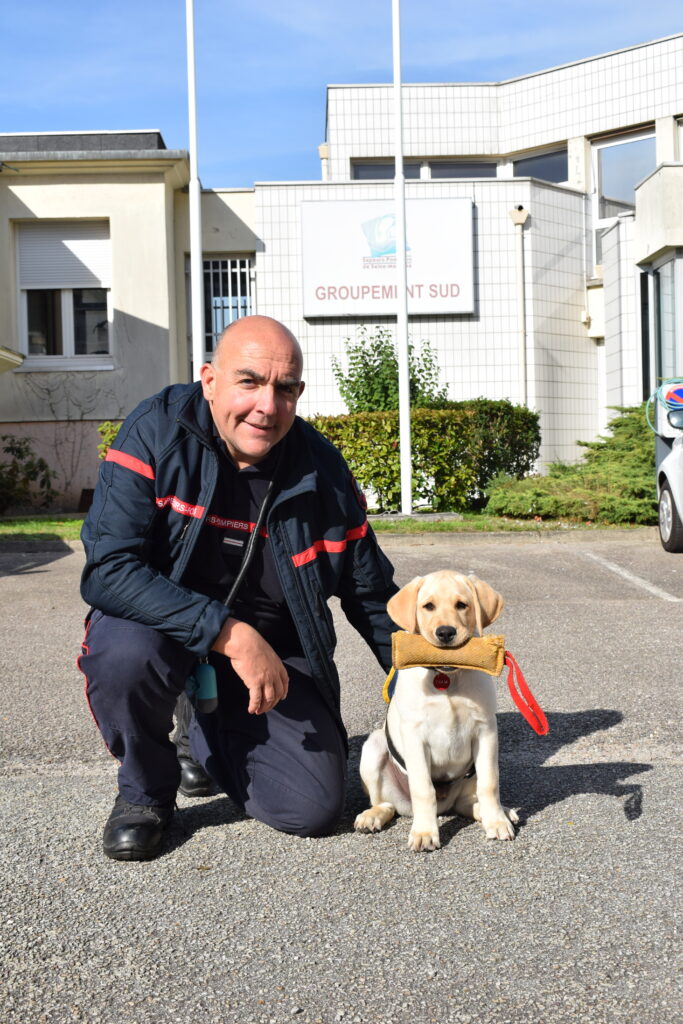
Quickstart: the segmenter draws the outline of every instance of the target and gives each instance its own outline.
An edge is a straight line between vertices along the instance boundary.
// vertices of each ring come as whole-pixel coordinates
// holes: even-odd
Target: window
[[[599,218],[615,217],[622,212],[635,210],[635,185],[652,171],[656,165],[655,142],[654,136],[601,144],[597,146],[597,158],[599,201]]]
[[[352,162],[352,179],[357,180],[393,180],[395,163],[394,159],[368,162]],[[420,161],[404,161],[404,178],[409,179],[420,179]]]
[[[641,348],[642,382],[643,382],[642,401],[647,400],[652,391],[650,347],[650,275],[646,272],[641,272],[639,276],[640,308]]]
[[[17,225],[17,246],[19,293],[19,347],[27,356],[22,369],[80,369],[111,368],[109,293],[111,253],[108,222],[36,222]]]
[[[594,225],[594,261],[596,265],[602,264],[602,247],[601,240],[605,230],[615,223],[618,215],[635,211],[635,186],[656,167],[655,135],[651,130],[640,130],[593,141],[593,193],[592,197]]]
[[[663,379],[677,376],[677,361],[676,272],[676,261],[671,259],[654,272],[655,288],[656,334],[657,356],[657,377]]]
[[[556,151],[521,158],[513,161],[513,177],[532,177],[546,181],[556,183],[566,182],[568,178],[568,159],[567,148]]]
[[[483,178],[496,177],[497,171],[497,166],[495,162],[475,161],[430,161],[429,166],[431,179],[456,178]]]
[[[248,257],[211,256],[203,258],[205,339],[205,349],[208,357],[214,351],[218,339],[226,327],[235,320],[252,313],[252,297],[251,280],[253,261]]]

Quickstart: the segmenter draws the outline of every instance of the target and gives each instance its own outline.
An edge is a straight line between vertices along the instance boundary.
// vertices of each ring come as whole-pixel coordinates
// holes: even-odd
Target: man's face
[[[202,366],[201,377],[204,397],[209,402],[216,428],[239,469],[262,461],[290,429],[295,418],[297,401],[304,388],[300,353],[288,332],[277,323],[260,318],[247,318],[238,322],[221,343],[217,361]]]

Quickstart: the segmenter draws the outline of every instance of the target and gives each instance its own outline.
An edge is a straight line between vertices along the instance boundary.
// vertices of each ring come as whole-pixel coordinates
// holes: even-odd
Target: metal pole
[[[524,406],[528,405],[527,364],[526,312],[526,300],[524,266],[524,241],[523,230],[529,214],[521,205],[511,210],[509,214],[516,230],[516,262],[517,296],[518,346],[519,388],[519,403]]]
[[[394,192],[396,247],[397,312],[397,341],[399,388],[399,432],[401,499],[401,512],[409,516],[412,511],[412,475],[408,343],[405,192],[405,183],[403,161],[403,139],[400,32],[400,0],[392,0],[392,24],[394,96],[395,162],[395,185]]]
[[[192,378],[198,381],[200,369],[205,360],[204,323],[203,277],[201,218],[201,186],[198,174],[198,148],[197,141],[194,21],[193,0],[186,0],[186,25],[190,164],[189,203],[190,243],[191,319],[192,354]]]

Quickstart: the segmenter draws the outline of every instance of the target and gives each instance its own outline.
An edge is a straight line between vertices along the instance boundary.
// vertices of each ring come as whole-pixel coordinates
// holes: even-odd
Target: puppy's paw
[[[515,832],[514,823],[518,822],[518,817],[515,811],[510,809],[505,809],[501,807],[499,814],[490,818],[482,821],[482,825],[485,831],[486,837],[490,839],[507,840],[511,840],[515,838]]]
[[[393,818],[395,811],[392,805],[388,804],[379,804],[371,807],[365,811],[358,814],[354,822],[354,829],[363,832],[375,832],[379,831]]]
[[[440,842],[438,826],[432,829],[420,830],[412,828],[410,833],[408,842],[409,848],[415,852],[432,851],[440,848]]]

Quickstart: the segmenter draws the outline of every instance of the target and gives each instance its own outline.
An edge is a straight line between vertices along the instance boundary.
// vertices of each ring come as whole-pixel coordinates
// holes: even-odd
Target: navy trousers
[[[265,715],[248,715],[248,691],[225,657],[212,654],[210,659],[217,672],[219,707],[213,714],[194,713],[189,730],[190,754],[245,813],[279,830],[302,836],[324,835],[333,830],[342,813],[346,788],[346,751],[340,727],[319,692],[303,656],[284,659],[290,682],[288,696]],[[174,707],[197,660],[180,645],[152,628],[127,620],[109,617],[96,610],[91,614],[78,664],[86,678],[86,694],[94,718],[109,750],[119,760],[119,791],[131,804],[164,805],[174,800],[180,777],[176,748],[171,741]]]

